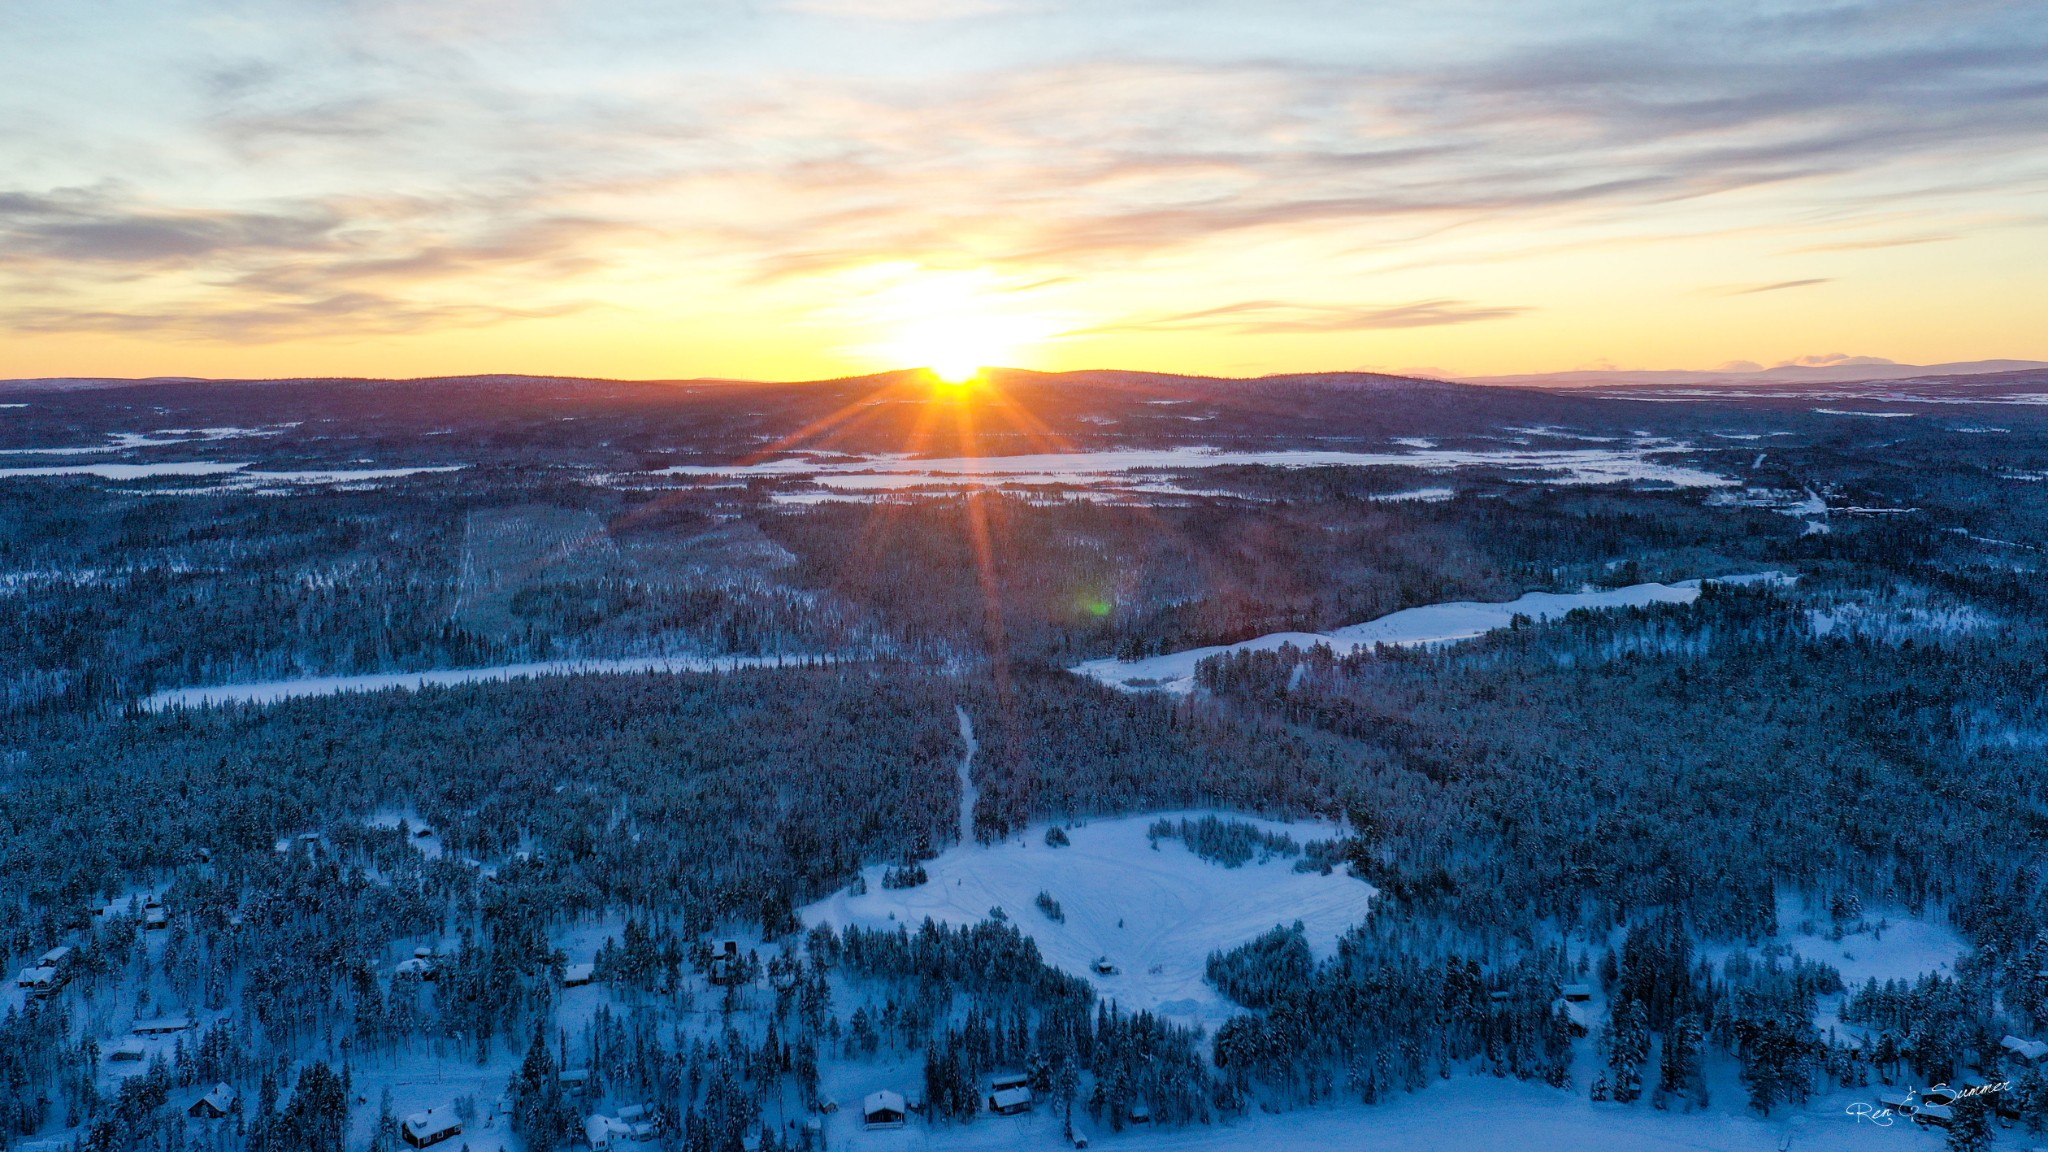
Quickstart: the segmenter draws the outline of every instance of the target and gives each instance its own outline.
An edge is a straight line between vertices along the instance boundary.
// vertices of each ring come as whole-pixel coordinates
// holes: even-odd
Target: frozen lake
[[[847,456],[836,454],[797,455],[773,460],[723,465],[686,465],[613,477],[621,481],[667,476],[803,478],[842,492],[882,492],[921,487],[1084,485],[1114,482],[1133,473],[1182,471],[1229,466],[1260,466],[1295,469],[1317,467],[1407,467],[1439,472],[1474,467],[1561,474],[1559,483],[1663,482],[1679,487],[1724,487],[1735,482],[1710,471],[1654,459],[1692,450],[1686,445],[1654,440],[1624,447],[1571,449],[1498,449],[1468,450],[1413,447],[1403,451],[1373,452],[1330,450],[1236,451],[1194,446],[1159,449],[1125,449],[1004,456],[920,458],[899,455]]]
[[[1290,632],[1273,633],[1235,644],[1203,647],[1131,661],[1106,658],[1079,663],[1069,670],[1123,690],[1159,690],[1177,693],[1192,691],[1196,667],[1202,659],[1233,652],[1275,650],[1289,644],[1304,650],[1323,643],[1339,653],[1380,644],[1411,646],[1450,643],[1477,637],[1509,625],[1517,614],[1540,620],[1559,618],[1576,609],[1613,609],[1663,603],[1685,604],[1697,599],[1704,583],[1742,584],[1793,579],[1775,572],[1664,584],[1646,583],[1614,589],[1562,594],[1531,592],[1509,602],[1451,602],[1402,610],[1377,619],[1324,633]]]
[[[148,710],[235,703],[272,703],[295,698],[397,689],[418,690],[429,687],[552,676],[603,674],[717,672],[805,663],[822,657],[782,656],[704,656],[700,657],[648,657],[562,660],[459,669],[304,678],[263,682],[193,687],[159,692],[144,699],[141,706]]]

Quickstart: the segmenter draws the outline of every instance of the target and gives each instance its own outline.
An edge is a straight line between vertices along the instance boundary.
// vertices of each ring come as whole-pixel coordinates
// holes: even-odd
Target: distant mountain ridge
[[[1460,382],[1479,385],[1541,388],[1678,387],[1697,385],[1778,386],[1789,384],[1837,384],[1999,374],[2048,370],[2048,361],[1996,359],[1926,365],[1851,363],[1819,365],[1788,365],[1752,370],[1589,370],[1546,373],[1459,377]]]

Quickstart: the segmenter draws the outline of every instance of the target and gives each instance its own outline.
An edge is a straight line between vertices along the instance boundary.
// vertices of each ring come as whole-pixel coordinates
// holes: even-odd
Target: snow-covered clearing
[[[1377,644],[1416,646],[1444,644],[1475,638],[1493,630],[1509,627],[1517,614],[1539,621],[1561,617],[1576,609],[1612,609],[1661,603],[1684,604],[1696,601],[1704,583],[1735,585],[1796,579],[1777,572],[1687,581],[1672,584],[1646,583],[1616,589],[1564,594],[1533,592],[1505,603],[1451,602],[1402,610],[1377,619],[1321,633],[1287,632],[1270,634],[1234,644],[1203,647],[1130,661],[1102,658],[1071,667],[1070,671],[1123,690],[1160,690],[1182,694],[1192,690],[1196,666],[1205,658],[1240,651],[1271,651],[1289,644],[1305,650],[1321,643],[1340,653]]]
[[[145,710],[233,703],[273,703],[294,698],[397,689],[412,690],[462,684],[565,675],[718,672],[813,663],[826,657],[787,656],[663,656],[608,659],[575,659],[458,669],[321,677],[253,683],[193,687],[159,692],[142,700]]]
[[[888,928],[919,925],[926,919],[961,926],[979,923],[1000,907],[1013,924],[1036,941],[1047,963],[1090,980],[1106,1000],[1212,1026],[1240,1011],[1204,980],[1208,953],[1235,947],[1279,925],[1301,921],[1319,958],[1332,955],[1338,936],[1365,918],[1374,888],[1339,871],[1329,875],[1295,872],[1291,856],[1229,869],[1199,857],[1177,840],[1150,841],[1146,831],[1159,814],[1096,821],[1068,829],[1070,847],[1048,847],[1041,826],[997,845],[959,845],[924,863],[930,882],[912,889],[884,889],[879,865],[865,869],[866,894],[839,893],[804,909],[805,923]],[[1288,824],[1230,815],[1302,842],[1339,835],[1334,826],[1311,823]],[[1033,902],[1042,890],[1060,903],[1065,922],[1052,922]],[[1108,976],[1092,970],[1097,959],[1106,959],[1120,971]],[[1169,813],[1172,820],[1205,813]]]
[[[1229,466],[1296,467],[1404,467],[1435,471],[1483,466],[1521,472],[1562,473],[1559,483],[1588,484],[1648,481],[1683,487],[1721,487],[1734,483],[1726,477],[1688,466],[1658,462],[1653,457],[1690,451],[1690,446],[1664,441],[1643,441],[1629,447],[1545,450],[1473,450],[1418,448],[1400,452],[1317,450],[1241,451],[1192,446],[1163,449],[1127,449],[980,457],[922,458],[893,454],[853,458],[807,454],[745,464],[676,466],[662,470],[609,477],[611,482],[633,482],[665,476],[800,478],[840,491],[888,491],[930,486],[962,487],[1113,483],[1131,473],[1184,471]]]

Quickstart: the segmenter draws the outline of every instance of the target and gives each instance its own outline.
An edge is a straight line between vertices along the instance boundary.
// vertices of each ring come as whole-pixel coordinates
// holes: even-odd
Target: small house
[[[219,1083],[212,1090],[195,1102],[187,1111],[190,1116],[202,1119],[220,1119],[226,1117],[232,1110],[238,1095],[233,1087],[225,1083]]]
[[[1887,1091],[1878,1093],[1877,1102],[1881,1107],[1897,1115],[1910,1117],[1915,1113],[1919,1105],[1915,1094],[1908,1092]]]
[[[394,969],[394,976],[410,975],[424,981],[432,981],[436,978],[437,970],[432,960],[414,957],[400,962]]]
[[[567,965],[564,970],[563,985],[566,989],[592,984],[595,980],[595,964],[586,962]]]
[[[105,1058],[111,1062],[141,1062],[146,1058],[147,1052],[142,1040],[130,1039],[121,1042],[106,1050]]]
[[[1133,1125],[1144,1125],[1152,1123],[1153,1115],[1148,1104],[1142,1102],[1132,1105],[1129,1114],[1129,1122]]]
[[[588,1089],[591,1078],[591,1071],[586,1067],[563,1069],[559,1074],[559,1082],[564,1091],[580,1094]]]
[[[74,954],[74,949],[70,946],[60,946],[51,949],[42,955],[38,962],[38,966],[57,970],[61,972],[66,969]]]
[[[166,909],[159,904],[144,908],[143,928],[147,931],[157,931],[166,929],[168,925],[168,914]]]
[[[904,1127],[907,1109],[904,1097],[896,1092],[884,1089],[867,1095],[863,1101],[863,1123],[867,1129],[890,1129]]]
[[[1952,1107],[1945,1104],[1922,1103],[1912,1115],[1916,1124],[1945,1128],[1952,1126],[1954,1116]]]
[[[52,995],[61,989],[64,981],[60,970],[47,966],[39,966],[22,970],[17,979],[17,984],[32,997],[44,997]]]
[[[987,1102],[989,1111],[995,1115],[1010,1116],[1026,1114],[1031,1111],[1033,1104],[1033,1093],[1027,1085],[991,1090]]]
[[[1582,983],[1568,983],[1561,988],[1562,998],[1569,1003],[1585,1003],[1592,999],[1593,991],[1590,985]]]
[[[401,1135],[407,1144],[416,1148],[425,1148],[459,1135],[463,1132],[463,1123],[450,1103],[405,1117],[401,1127]]]
[[[146,1036],[153,1035],[166,1035],[184,1031],[193,1027],[193,1022],[189,1017],[180,1016],[176,1017],[164,1017],[135,1023],[132,1030],[136,1035]]]
[[[625,1127],[612,1117],[601,1114],[593,1114],[586,1119],[584,1126],[585,1140],[593,1152],[611,1152],[615,1137],[621,1135],[619,1130]]]
[[[720,942],[714,949],[706,975],[712,984],[737,984],[745,973],[741,960],[738,941],[729,939]]]
[[[1590,1005],[1583,1002],[1562,1001],[1561,1006],[1567,1021],[1568,1030],[1575,1036],[1585,1036],[1590,1034],[1594,1023],[1593,1014]]]
[[[2048,1042],[2023,1038],[2008,1034],[2000,1042],[2001,1050],[2029,1064],[2039,1063],[2048,1053]]]
[[[1114,975],[1118,973],[1118,969],[1107,957],[1099,957],[1091,965],[1093,971],[1099,975]]]

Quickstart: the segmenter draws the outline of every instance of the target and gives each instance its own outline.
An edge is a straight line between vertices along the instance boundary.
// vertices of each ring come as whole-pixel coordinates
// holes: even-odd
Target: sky
[[[366,376],[522,372],[641,378],[812,379],[901,367],[1131,368],[1227,375],[1363,368],[1451,375],[1785,363],[1864,355],[1917,364],[2048,353],[2048,5],[2033,1],[1085,0],[12,0],[0,16],[0,376]]]

